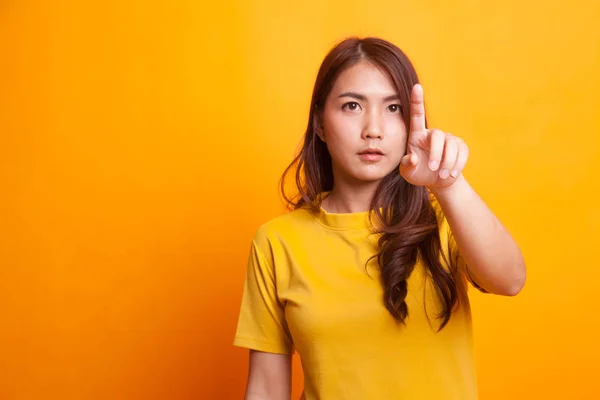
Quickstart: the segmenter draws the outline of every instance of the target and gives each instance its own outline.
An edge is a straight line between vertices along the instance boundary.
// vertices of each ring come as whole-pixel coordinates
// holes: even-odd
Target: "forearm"
[[[272,380],[268,381],[264,380],[251,380],[248,385],[244,400],[290,400],[291,396],[291,390],[289,382],[280,382]]]
[[[289,388],[271,387],[255,387],[249,386],[246,391],[245,395],[244,400],[290,400],[291,396],[291,391]]]
[[[250,364],[248,380],[245,397],[245,400],[290,400],[291,396],[291,355],[274,354],[250,350]]]
[[[267,395],[256,393],[246,393],[244,400],[274,400],[278,399]],[[291,397],[287,396],[289,397],[285,398],[287,400]]]
[[[521,289],[525,282],[526,274],[524,258],[517,244],[502,224],[485,203],[461,175],[450,187],[431,190],[440,204],[452,231],[462,255],[468,267],[468,273],[477,284],[490,293],[505,295],[516,295]]]

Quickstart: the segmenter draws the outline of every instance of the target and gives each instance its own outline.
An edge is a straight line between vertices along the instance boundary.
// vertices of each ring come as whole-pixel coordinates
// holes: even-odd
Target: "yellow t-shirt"
[[[265,352],[291,354],[296,350],[300,356],[305,376],[304,391],[306,400],[322,399],[327,400],[447,399],[466,400],[477,399],[477,391],[470,310],[465,269],[448,225],[437,202],[432,201],[438,213],[442,250],[450,262],[457,263],[459,306],[444,329],[437,334],[438,321],[435,317],[442,308],[431,279],[426,277],[426,267],[419,261],[408,281],[407,301],[409,316],[405,326],[396,322],[385,307],[376,259],[371,260],[365,269],[365,262],[377,252],[377,235],[371,234],[367,212],[340,214],[329,213],[322,209],[316,214],[307,208],[298,209],[273,219],[259,228],[252,242],[240,314],[234,345]]]

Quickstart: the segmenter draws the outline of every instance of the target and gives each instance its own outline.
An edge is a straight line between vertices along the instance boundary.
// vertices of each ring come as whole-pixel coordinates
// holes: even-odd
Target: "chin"
[[[395,169],[397,169],[398,164],[392,165],[389,163],[376,163],[378,164],[364,165],[366,164],[358,165],[353,165],[349,168],[338,168],[339,173],[339,178],[350,182],[354,182],[359,185],[379,182],[383,179]],[[338,175],[334,171],[334,176]]]
[[[376,182],[380,181],[392,171],[361,171],[354,174],[353,173],[353,177],[358,181],[369,183]]]

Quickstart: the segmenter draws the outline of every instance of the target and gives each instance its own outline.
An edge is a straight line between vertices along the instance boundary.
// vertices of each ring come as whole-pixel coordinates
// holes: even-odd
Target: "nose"
[[[381,117],[378,113],[373,110],[369,114],[366,119],[362,134],[362,139],[380,139],[383,137],[382,130],[382,124]]]

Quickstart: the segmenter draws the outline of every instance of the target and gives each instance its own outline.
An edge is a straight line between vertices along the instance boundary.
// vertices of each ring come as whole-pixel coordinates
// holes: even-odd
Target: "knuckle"
[[[432,139],[438,141],[443,142],[445,137],[445,136],[444,132],[438,129],[432,129],[431,134],[432,135]]]
[[[455,137],[451,136],[447,136],[446,139],[446,141],[447,145],[453,148],[458,148],[458,145],[459,143]]]

